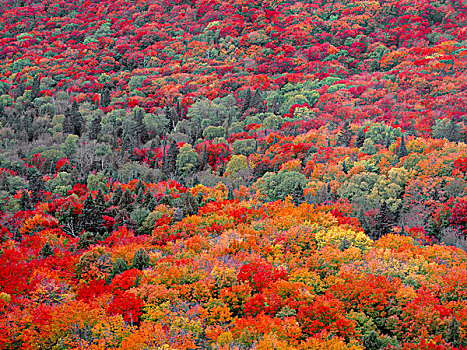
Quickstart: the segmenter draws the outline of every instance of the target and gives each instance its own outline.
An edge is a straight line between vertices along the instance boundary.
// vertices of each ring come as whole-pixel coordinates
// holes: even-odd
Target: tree
[[[103,232],[102,218],[96,206],[93,198],[90,192],[86,198],[83,204],[82,211],[80,215],[80,221],[83,229],[90,232]]]
[[[263,191],[267,195],[267,199],[273,201],[280,199],[283,200],[287,195],[291,195],[293,197],[294,192],[296,194],[299,189],[297,186],[300,185],[303,190],[306,186],[308,180],[304,174],[294,171],[281,171],[277,174],[270,172],[267,173],[255,183],[255,186]]]
[[[177,160],[177,158],[179,154],[179,148],[177,143],[173,140],[170,143],[164,163],[163,168],[164,173],[168,176],[171,174],[175,173]]]
[[[33,100],[40,96],[40,74],[36,74],[36,75],[33,80],[31,92],[31,100]]]
[[[45,258],[49,256],[52,256],[54,252],[53,253],[53,248],[51,246],[49,242],[46,242],[42,248],[39,255]]]
[[[120,258],[118,258],[113,265],[111,274],[109,278],[111,280],[116,276],[128,270],[129,268],[128,264],[124,259]]]
[[[184,144],[180,149],[177,157],[176,166],[177,170],[180,174],[187,175],[191,174],[197,170],[200,164],[199,157],[196,152],[190,144]]]
[[[459,329],[460,325],[458,321],[456,320],[455,316],[451,316],[453,317],[449,323],[447,332],[445,336],[445,341],[451,344],[452,347],[459,347],[461,344],[460,333]]]
[[[77,102],[75,99],[72,104],[71,108],[67,109],[65,113],[65,118],[63,122],[63,132],[76,135],[80,137],[84,130],[84,119],[79,111],[79,107]]]
[[[353,134],[350,128],[350,125],[348,120],[345,120],[344,124],[337,138],[337,143],[346,147],[348,147],[350,144]]]
[[[372,238],[377,239],[385,235],[391,233],[393,225],[392,214],[389,208],[386,203],[386,201],[382,201],[382,202],[377,215],[375,219],[374,232],[372,232]]]
[[[360,148],[363,146],[366,136],[363,128],[362,128],[358,131],[355,143],[355,147]]]
[[[407,156],[408,155],[408,151],[405,144],[405,139],[403,135],[401,137],[401,142],[397,152],[398,161],[399,160],[403,157]]]
[[[40,201],[41,201],[43,192],[45,189],[45,184],[42,178],[42,174],[38,171],[34,169],[31,174],[29,180],[29,184],[31,192],[31,199],[32,203],[36,203]]]
[[[186,193],[181,194],[183,216],[189,216],[196,215],[198,212],[199,207],[197,199],[193,196],[191,194],[188,190]]]
[[[144,121],[144,110],[140,108],[135,108],[134,112],[134,116],[136,124],[136,131],[135,129],[137,140],[137,146],[140,147],[142,143],[143,144],[144,144],[149,140],[148,133],[145,122]]]
[[[150,266],[150,258],[147,252],[144,248],[139,248],[135,253],[133,259],[133,263],[132,267],[140,270],[144,270]]]
[[[252,98],[251,91],[250,89],[247,89],[244,100],[242,109],[242,113],[243,113],[249,108],[250,108]]]
[[[111,101],[110,88],[106,87],[103,89],[102,96],[100,102],[101,107],[107,107],[110,105]]]
[[[92,120],[90,133],[89,134],[89,138],[92,140],[98,140],[100,136],[102,128],[101,125],[102,118],[98,115]]]

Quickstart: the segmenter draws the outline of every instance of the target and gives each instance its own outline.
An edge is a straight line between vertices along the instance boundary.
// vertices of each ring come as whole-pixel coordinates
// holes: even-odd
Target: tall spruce
[[[393,224],[393,220],[391,211],[387,205],[386,201],[382,201],[380,206],[379,211],[375,219],[374,231],[372,234],[373,238],[376,239],[388,234],[392,231]]]
[[[401,137],[401,142],[397,152],[398,161],[399,160],[403,157],[407,156],[408,155],[408,151],[405,144],[405,138],[403,134]]]
[[[362,147],[366,138],[366,136],[364,130],[364,129],[360,128],[357,134],[357,135],[355,143],[355,147],[360,148]]]
[[[110,105],[111,101],[110,88],[106,87],[105,87],[102,92],[100,103],[100,106],[103,107],[107,107]]]
[[[93,140],[98,140],[100,136],[102,127],[101,126],[101,117],[98,115],[92,120],[91,127],[89,134],[89,138]]]
[[[179,152],[179,148],[177,143],[173,140],[170,143],[169,148],[167,152],[166,158],[163,170],[166,175],[169,176],[175,173],[176,169],[176,163]]]
[[[244,113],[249,107],[250,109],[252,99],[251,90],[249,89],[247,89],[245,96],[245,97],[242,108],[242,113]]]
[[[339,134],[337,138],[337,142],[339,146],[340,145],[347,147],[349,146],[353,135],[353,133],[350,127],[350,124],[348,120],[345,120],[345,121]]]
[[[144,248],[139,248],[135,253],[133,259],[133,263],[132,267],[140,270],[144,270],[150,266],[150,258],[148,254]]]

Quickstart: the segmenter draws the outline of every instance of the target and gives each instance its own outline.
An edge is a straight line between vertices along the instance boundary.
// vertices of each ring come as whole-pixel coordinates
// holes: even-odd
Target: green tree
[[[133,259],[133,263],[132,267],[140,270],[144,270],[150,266],[150,258],[147,252],[144,248],[139,248],[135,253]]]
[[[42,248],[39,254],[40,256],[45,258],[54,254],[53,248],[51,246],[49,242],[46,242]]]
[[[191,174],[197,170],[200,164],[198,153],[196,152],[190,144],[184,144],[180,149],[180,151],[177,157],[176,165],[177,169],[180,174],[187,175]]]
[[[397,154],[398,160],[399,160],[403,157],[407,156],[408,155],[408,151],[405,144],[405,139],[403,135],[402,134],[400,145],[398,149]]]
[[[353,135],[353,133],[351,130],[350,125],[348,120],[345,120],[345,121],[337,138],[337,144],[347,147],[349,146]]]
[[[305,175],[295,171],[282,171],[277,174],[270,172],[268,172],[255,183],[255,187],[259,188],[265,193],[267,197],[266,199],[272,201],[279,200],[283,200],[287,195],[291,195],[293,198],[293,194],[297,192],[297,183],[304,189],[308,182],[308,180]]]

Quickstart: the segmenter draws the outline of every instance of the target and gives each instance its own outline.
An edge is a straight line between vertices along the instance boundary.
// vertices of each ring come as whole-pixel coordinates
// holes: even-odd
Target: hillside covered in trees
[[[467,8],[464,1],[259,0],[37,0],[4,0],[0,9],[0,349],[242,349],[428,350],[467,349]]]

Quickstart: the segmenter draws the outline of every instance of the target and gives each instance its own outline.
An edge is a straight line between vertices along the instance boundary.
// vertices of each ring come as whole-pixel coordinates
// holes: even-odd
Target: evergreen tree
[[[451,142],[457,142],[461,140],[461,128],[459,124],[457,122],[454,117],[452,117],[449,122],[446,129],[446,138]]]
[[[355,143],[355,147],[360,148],[363,146],[366,136],[364,131],[362,130],[364,129],[359,129],[359,131],[358,131]]]
[[[123,190],[122,190],[121,186],[117,186],[117,187],[113,194],[112,199],[112,204],[114,205],[118,205],[121,199],[123,194]]]
[[[300,184],[302,183],[297,182],[293,191],[291,195],[292,195],[292,199],[295,204],[297,206],[304,202],[304,198],[303,193],[304,190],[302,185]]]
[[[22,190],[21,192],[21,196],[19,201],[20,209],[23,210],[29,210],[31,207],[30,198],[29,194],[26,190]]]
[[[408,155],[408,151],[405,144],[405,139],[403,135],[401,137],[401,142],[398,150],[397,153],[398,160],[399,160],[403,157],[407,156]]]
[[[391,144],[391,142],[390,133],[388,132],[387,131],[386,136],[385,145],[386,149],[389,149]]]
[[[62,125],[64,133],[74,134],[78,136],[81,136],[84,129],[84,119],[79,111],[79,107],[77,102],[75,99],[72,104],[71,108],[67,109],[65,113],[65,118]]]
[[[448,326],[448,328],[447,332],[445,336],[445,341],[451,344],[452,347],[458,347],[461,345],[460,338],[460,333],[459,329],[460,325],[458,321],[456,320],[455,316],[453,316]]]
[[[387,207],[386,201],[382,201],[379,211],[375,219],[374,233],[372,235],[375,240],[391,232],[393,225],[392,214],[388,206]]]
[[[34,170],[32,174],[30,176],[29,182],[31,193],[31,199],[32,203],[36,203],[40,201],[42,198],[42,194],[45,189],[45,185],[40,172],[36,170]]]
[[[353,134],[351,130],[350,125],[348,120],[345,120],[344,124],[337,138],[337,141],[338,145],[342,145],[346,147],[348,147],[350,144]]]
[[[133,259],[133,263],[132,267],[140,270],[144,270],[150,266],[150,258],[148,254],[144,248],[139,248],[135,253]]]
[[[116,276],[128,270],[129,268],[128,264],[127,263],[124,259],[120,258],[118,258],[113,265],[112,270],[110,277],[110,281],[111,280]]]
[[[143,204],[144,202],[144,207],[152,211],[157,203],[156,199],[153,195],[150,190],[149,191],[148,189],[144,195]]]
[[[62,131],[65,133],[69,134],[73,134],[74,132],[74,127],[72,121],[72,117],[69,111],[67,110],[65,113],[65,117],[62,124]]]
[[[42,248],[39,255],[45,258],[45,257],[52,256],[54,254],[53,249],[50,244],[49,242],[46,242]]]
[[[96,235],[93,233],[85,231],[79,237],[78,243],[76,248],[77,250],[86,249],[92,245],[96,244],[98,243]]]
[[[176,163],[179,152],[179,148],[177,143],[173,140],[172,140],[169,146],[163,170],[168,177],[171,174],[175,173],[176,169]]]
[[[254,94],[252,98],[251,99],[250,107],[252,107],[258,109],[259,114],[260,113],[264,112],[264,98],[261,92],[261,89],[257,88],[259,89],[256,89]]]
[[[110,89],[107,87],[105,87],[102,92],[100,103],[101,107],[107,107],[110,105],[111,101]]]
[[[80,221],[83,229],[87,230],[86,231],[98,233],[103,232],[102,217],[101,213],[96,206],[93,198],[90,192],[83,203],[82,212],[80,215]]]
[[[378,336],[376,332],[375,331],[371,331],[371,332],[365,335],[362,340],[362,345],[364,346],[365,350],[380,350],[384,346],[384,342],[378,338]]]
[[[21,83],[17,85],[13,92],[14,101],[16,101],[17,98],[23,96],[24,93],[26,89],[24,82],[21,82]]]
[[[125,190],[122,195],[120,200],[118,203],[118,207],[121,209],[119,210],[124,210],[128,212],[131,212],[133,208],[134,199],[130,191]]]
[[[183,208],[182,207],[183,212],[183,216],[189,216],[196,215],[198,212],[199,208],[198,203],[195,197],[192,196],[190,192],[186,191],[188,192],[182,194],[181,197]]]
[[[101,117],[98,115],[92,120],[90,133],[89,134],[89,138],[92,140],[98,140],[100,136],[101,132]]]
[[[135,109],[135,114],[136,130],[135,130],[137,137],[137,146],[140,147],[142,143],[143,144],[144,144],[149,140],[148,133],[146,126],[144,122],[144,113],[142,109],[137,109],[136,111]]]
[[[346,174],[348,174],[348,169],[349,171],[345,158],[342,164],[342,171]]]
[[[247,89],[243,105],[242,109],[242,113],[243,113],[249,108],[250,108],[252,98],[251,91],[250,89]]]
[[[32,85],[31,96],[31,100],[33,100],[38,97],[40,96],[40,76],[38,73],[34,78]]]

